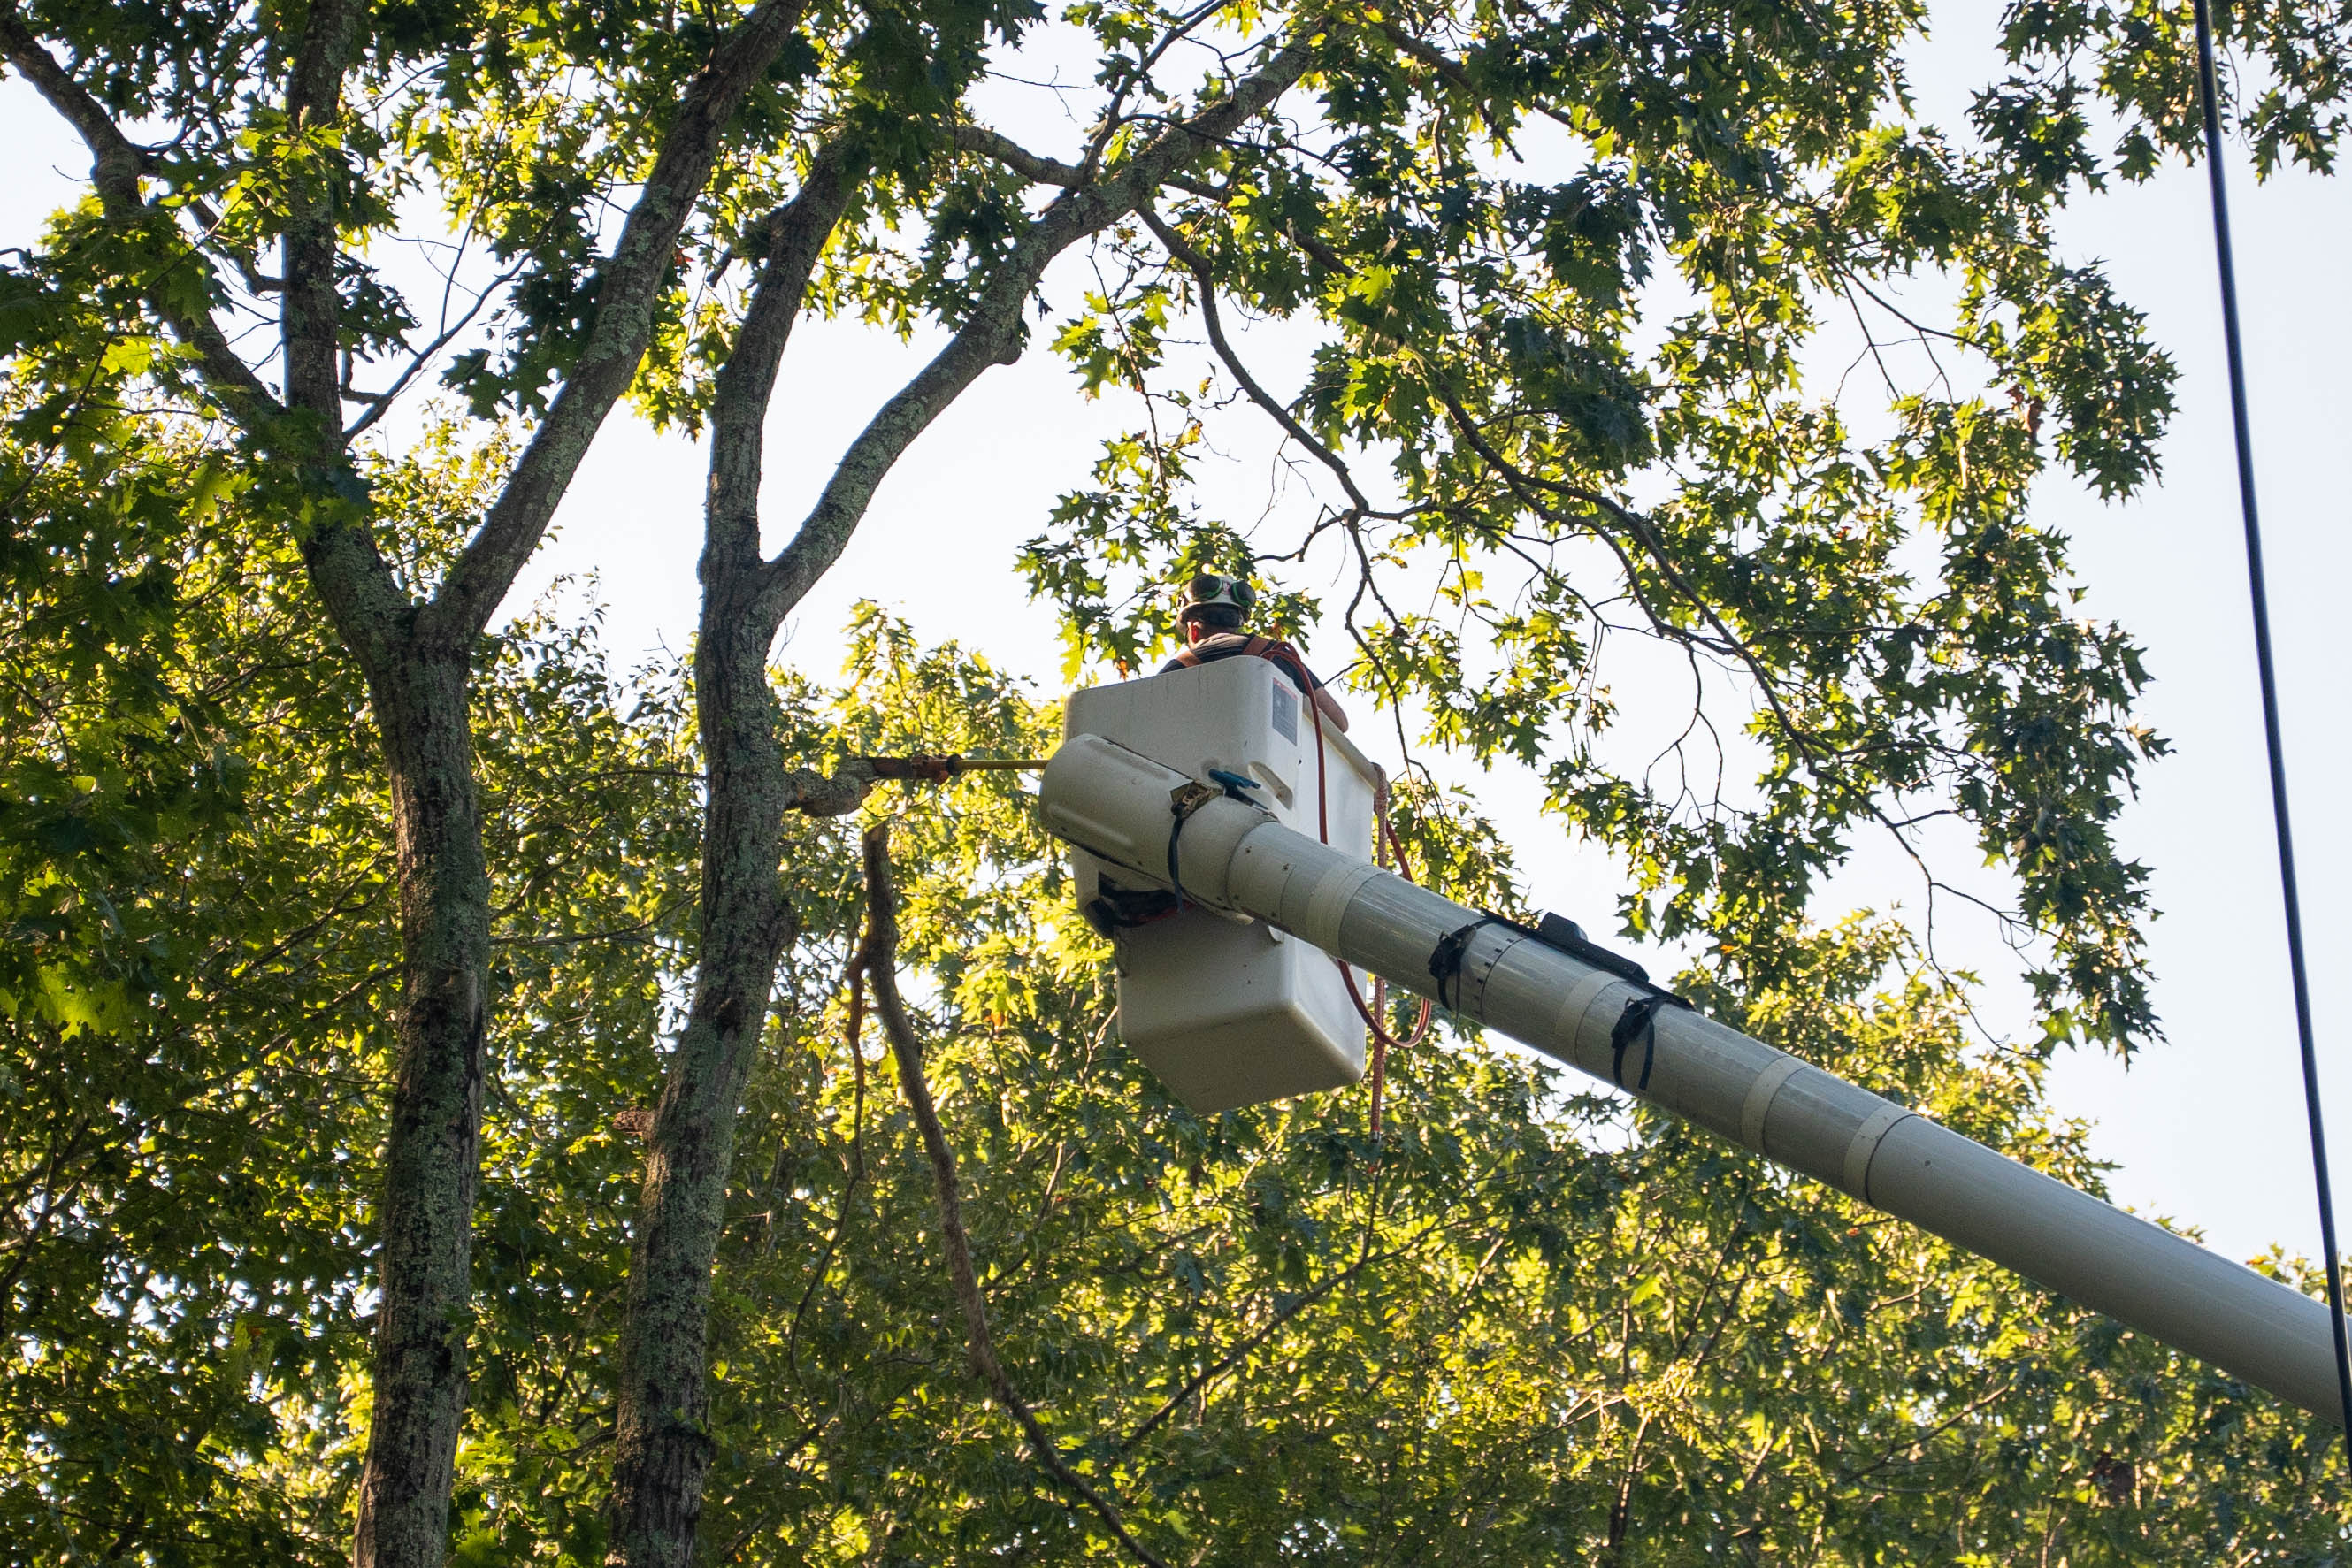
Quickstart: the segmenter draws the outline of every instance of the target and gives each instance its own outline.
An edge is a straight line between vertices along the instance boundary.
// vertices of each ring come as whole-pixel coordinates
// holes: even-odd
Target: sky
[[[2203,172],[2173,168],[2148,183],[2084,199],[2061,222],[2058,246],[2070,260],[2101,259],[2182,371],[2160,486],[2114,506],[2054,477],[2032,499],[2036,518],[2068,533],[2088,612],[2122,622],[2144,645],[2154,678],[2139,715],[2173,741],[2175,754],[2148,768],[2118,831],[2125,851],[2153,867],[2153,991],[2168,1036],[2125,1066],[2091,1051],[2063,1056],[2052,1078],[2058,1109],[2090,1121],[2117,1201],[2196,1227],[2228,1255],[2318,1250],[2263,758]],[[2323,1080],[2339,1147],[2352,1150],[2352,821],[2339,807],[2351,763],[2336,622],[2352,551],[2343,522],[2352,497],[2351,308],[2343,259],[2352,256],[2352,188],[2290,172],[2258,186],[2242,161],[2231,169],[2257,460]],[[870,597],[910,618],[928,639],[953,637],[1056,694],[1064,687],[1049,617],[1025,601],[1013,555],[1133,410],[1078,400],[1064,368],[1037,353],[992,371],[931,429],[886,484],[855,541],[790,624],[779,658],[822,680],[836,673],[849,605]],[[702,454],[688,440],[657,435],[624,412],[608,423],[511,607],[570,579],[573,603],[600,601],[616,663],[688,647],[694,622]],[[764,508],[776,543],[817,492],[843,444],[927,350],[851,327],[811,325],[795,335],[772,418]],[[1603,928],[1620,880],[1606,861],[1538,816],[1533,781],[1503,773],[1463,776],[1516,841],[1534,900]],[[87,172],[87,159],[20,79],[0,82],[0,143],[16,149],[0,198],[0,246],[26,244]],[[1987,69],[1991,8],[1945,5],[1911,66],[1924,112],[1950,123]],[[1997,1029],[2023,1023],[2014,964],[1988,932],[1958,921],[1939,930],[1939,957],[1986,976],[1982,1017]],[[1862,906],[1918,914],[1916,883],[1888,854],[1866,852],[1830,887],[1824,916]],[[1209,505],[1262,506],[1274,448],[1241,440],[1208,467]],[[1001,126],[1049,152],[1069,128],[1007,99]],[[1265,333],[1255,342],[1280,392],[1295,345]],[[1049,276],[1048,293],[1066,301],[1088,281],[1078,265]]]

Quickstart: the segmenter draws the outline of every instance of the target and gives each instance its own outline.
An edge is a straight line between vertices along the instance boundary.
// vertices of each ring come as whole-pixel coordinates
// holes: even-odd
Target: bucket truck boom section
[[[1282,823],[1273,811],[1096,734],[1073,735],[1044,773],[1040,813],[1048,830],[1129,883],[1176,892],[1190,903],[1254,920],[1444,1005],[1562,1063],[1614,1083],[1721,1136],[1937,1235],[2334,1422],[2339,1419],[2329,1312],[2322,1303],[2006,1157],[1901,1106],[1682,1007],[1659,1005],[1654,988],[1451,901]]]

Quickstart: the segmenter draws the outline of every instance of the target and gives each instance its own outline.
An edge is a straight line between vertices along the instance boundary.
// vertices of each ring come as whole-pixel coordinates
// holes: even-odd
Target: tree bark
[[[404,973],[379,1234],[379,1301],[372,1414],[352,1552],[356,1568],[437,1568],[446,1559],[449,1500],[466,1395],[471,1212],[478,1185],[489,947],[489,892],[469,737],[470,659],[489,620],[540,539],[603,421],[628,387],[657,321],[659,293],[677,264],[677,245],[744,97],[763,78],[799,24],[804,0],[761,0],[719,41],[685,89],[612,255],[599,268],[596,312],[581,355],[492,507],[429,600],[415,601],[392,573],[349,456],[343,410],[339,188],[322,170],[310,169],[287,193],[280,345],[285,396],[272,395],[207,310],[179,288],[155,287],[149,303],[174,334],[197,350],[203,377],[222,408],[265,449],[294,458],[318,505],[300,545],[309,577],[340,637],[368,681],[393,795]],[[0,0],[0,52],[82,136],[93,157],[92,180],[110,218],[185,246],[169,214],[149,207],[142,190],[153,156],[126,138],[105,106],[52,54],[13,0]],[[327,131],[342,117],[341,89],[369,13],[364,0],[315,0],[289,62],[283,115],[300,132]],[[698,1054],[733,1051],[741,1030],[728,996],[715,991],[688,1032]],[[794,781],[773,757],[730,796],[752,808]],[[763,912],[754,892],[742,940],[747,951],[775,944],[780,894]],[[730,1148],[688,1137],[694,1152],[680,1169],[689,1188],[707,1151],[723,1174]],[[742,836],[730,818],[714,821],[714,844]],[[744,969],[722,940],[718,974]],[[754,1040],[766,997],[763,982],[750,1009]]]
[[[740,1097],[759,1046],[776,968],[794,927],[780,870],[779,821],[793,802],[776,732],[777,712],[765,674],[766,638],[749,635],[739,621],[734,636],[703,642],[697,653],[698,699],[709,782],[702,867],[702,946],[692,1003],[655,1114],[633,1254],[614,1471],[617,1536],[610,1561],[639,1568],[684,1568],[692,1559],[705,1479],[712,1455],[705,1366],[711,1269],[721,1230]]]
[[[404,975],[382,1213],[373,1408],[353,1544],[354,1568],[436,1568],[446,1560],[450,1498],[467,1393],[466,1353],[470,1314],[470,1224],[478,1176],[491,906],[469,739],[470,660],[478,639],[642,359],[679,235],[711,172],[726,125],[798,25],[801,0],[761,0],[691,81],[600,280],[598,309],[586,350],[485,520],[429,601],[411,606],[399,592],[363,517],[329,517],[304,548],[312,580],[345,642],[368,674],[394,792]],[[320,205],[310,216],[326,235],[289,230],[287,358],[289,397],[341,445],[340,391],[334,380],[331,215]],[[349,22],[328,17],[315,30],[349,38]],[[297,89],[331,108],[325,87]]]
[[[954,337],[863,427],[789,545],[771,560],[760,556],[758,498],[766,416],[784,347],[815,265],[864,168],[837,143],[814,162],[803,192],[768,221],[765,268],[715,391],[696,672],[698,713],[707,772],[700,952],[693,1000],[654,1117],[633,1254],[614,1467],[615,1539],[607,1562],[633,1568],[686,1568],[691,1562],[711,1448],[704,1365],[711,1273],[723,1219],[738,1109],[793,919],[782,878],[783,811],[807,808],[779,748],[765,658],[783,619],[838,558],[882,481],[926,428],[991,366],[1017,360],[1026,337],[1022,314],[1051,259],[1134,210],[1169,172],[1202,156],[1297,80],[1310,58],[1307,45],[1295,41],[1188,122],[1173,125],[1100,183],[1066,190],[1028,225]]]
[[[470,1312],[470,1222],[478,1182],[490,903],[470,746],[466,656],[407,654],[370,682],[393,792],[405,988],[395,1023],[396,1061],[379,1231],[379,1306],[373,1367],[373,1404],[352,1554],[356,1568],[439,1564],[446,1556],[454,1458],[466,1396],[466,1354]]]
[[[615,1542],[608,1560],[637,1567],[683,1568],[692,1558],[710,1448],[705,1370],[710,1277],[723,1218],[740,1100],[758,1049],[777,967],[794,928],[780,871],[784,812],[809,805],[778,744],[779,711],[765,670],[777,623],[753,612],[761,576],[757,508],[766,413],[779,363],[814,265],[846,205],[857,172],[836,145],[818,157],[800,194],[772,217],[766,266],[715,393],[696,673],[698,719],[707,776],[700,900],[702,942],[691,1006],[655,1113],[633,1251],[614,1459]],[[853,809],[864,791],[855,786],[830,809]]]

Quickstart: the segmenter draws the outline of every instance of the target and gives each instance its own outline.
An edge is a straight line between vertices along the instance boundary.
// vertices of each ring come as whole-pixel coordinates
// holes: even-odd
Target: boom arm
[[[2330,1322],[2324,1304],[2000,1155],[1916,1113],[1684,1008],[1657,1007],[1631,1039],[1616,1026],[1651,988],[1581,959],[1280,824],[1244,800],[1202,799],[1191,778],[1097,736],[1076,735],[1049,761],[1040,791],[1043,822],[1060,838],[1145,879],[1171,887],[1172,851],[1187,899],[1254,916],[1396,985],[1436,996],[1432,957],[1445,944],[1444,1003],[1558,1061],[1613,1082],[1720,1135],[1915,1224],[2332,1421],[2340,1421]]]

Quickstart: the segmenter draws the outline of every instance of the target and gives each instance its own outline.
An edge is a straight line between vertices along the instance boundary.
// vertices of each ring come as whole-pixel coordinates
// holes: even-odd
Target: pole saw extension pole
[[[1095,735],[1069,738],[1047,765],[1039,796],[1043,823],[1058,837],[1141,878],[1171,887],[1171,858],[1180,862],[1183,897],[1259,918],[1348,962],[1453,1008],[1456,1012],[2017,1272],[2331,1421],[2340,1420],[2329,1312],[2322,1303],[2001,1155],[1918,1114],[1682,1007],[1659,1005],[1663,993],[1286,828],[1244,800],[1202,797],[1190,778]]]

